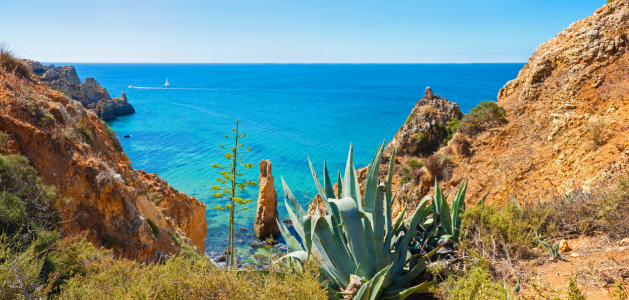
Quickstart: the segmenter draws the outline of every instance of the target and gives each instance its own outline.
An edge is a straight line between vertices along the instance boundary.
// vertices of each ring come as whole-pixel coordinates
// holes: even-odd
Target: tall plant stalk
[[[250,169],[254,166],[250,163],[243,163],[242,156],[237,156],[240,154],[250,152],[251,148],[239,151],[239,149],[244,147],[244,144],[239,144],[240,139],[246,136],[246,134],[240,134],[240,124],[238,120],[235,123],[236,127],[231,130],[235,132],[234,136],[225,135],[225,138],[234,140],[234,147],[228,148],[223,145],[218,146],[224,149],[229,149],[232,151],[222,156],[230,162],[226,165],[215,164],[211,167],[223,170],[220,175],[216,180],[226,187],[224,189],[217,185],[213,186],[212,190],[218,191],[212,196],[222,199],[227,200],[228,204],[222,205],[218,205],[213,209],[220,210],[229,215],[229,223],[228,246],[226,260],[226,269],[235,269],[236,263],[236,259],[234,247],[235,219],[235,213],[249,209],[245,205],[253,200],[251,199],[244,199],[237,197],[237,193],[242,192],[248,186],[257,186],[257,182],[249,181],[239,182],[238,177],[242,176],[242,171]],[[236,209],[241,206],[240,210]]]

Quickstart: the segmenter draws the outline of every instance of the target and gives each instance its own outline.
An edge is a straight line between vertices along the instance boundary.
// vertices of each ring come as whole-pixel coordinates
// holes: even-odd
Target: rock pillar
[[[275,239],[280,235],[280,231],[276,221],[278,216],[277,205],[277,197],[274,185],[274,179],[272,175],[272,165],[270,160],[262,160],[259,164],[260,171],[259,182],[259,194],[258,198],[256,216],[254,224],[254,228],[256,235],[260,240],[268,237],[272,234]]]

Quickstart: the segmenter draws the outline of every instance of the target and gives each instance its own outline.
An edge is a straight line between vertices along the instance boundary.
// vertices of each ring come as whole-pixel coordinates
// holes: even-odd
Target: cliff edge
[[[24,78],[12,72],[0,70],[0,130],[13,140],[12,151],[25,156],[47,185],[52,185],[67,199],[58,205],[62,214],[61,233],[72,234],[88,230],[90,239],[98,244],[114,249],[118,256],[146,260],[158,260],[178,251],[174,237],[189,242],[203,252],[206,233],[205,205],[193,198],[175,191],[163,181],[155,185],[156,177],[133,169],[128,157],[122,152],[115,135],[98,117],[94,111],[86,109],[82,103],[69,98],[66,93],[55,90],[35,79]],[[78,78],[73,71],[66,67],[68,82],[76,85]]]
[[[629,54],[626,49],[629,38],[629,0],[618,0],[604,6],[585,19],[572,24],[552,39],[539,46],[515,79],[507,83],[499,92],[497,102],[504,108],[506,123],[469,137],[468,153],[457,152],[456,137],[433,155],[443,162],[440,169],[448,172],[448,179],[440,181],[448,192],[453,192],[455,187],[465,179],[469,180],[466,200],[475,203],[486,195],[488,203],[495,201],[501,203],[517,194],[523,200],[526,195],[533,199],[546,199],[580,190],[588,190],[626,171],[629,160],[629,136],[626,132],[629,128]],[[403,194],[419,199],[431,191],[420,183],[428,177],[420,175],[429,173],[426,166],[419,171],[417,183]],[[397,174],[395,182],[399,183],[403,176]]]

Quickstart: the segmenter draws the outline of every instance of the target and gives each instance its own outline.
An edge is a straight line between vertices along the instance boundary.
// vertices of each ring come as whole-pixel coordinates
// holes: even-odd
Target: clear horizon
[[[174,1],[154,0],[91,2],[75,0],[50,1],[35,0],[31,1],[12,1],[2,5],[6,11],[29,11],[28,19],[22,14],[6,14],[0,21],[0,41],[6,42],[20,57],[40,61],[64,63],[216,63],[239,64],[400,64],[435,63],[525,63],[536,48],[573,23],[586,17],[604,5],[606,1],[566,0],[545,1],[541,0],[513,1],[483,0],[474,2],[455,0],[448,3],[404,0],[391,2],[346,0],[342,1],[323,0],[316,2],[277,0],[261,1],[248,0]]]

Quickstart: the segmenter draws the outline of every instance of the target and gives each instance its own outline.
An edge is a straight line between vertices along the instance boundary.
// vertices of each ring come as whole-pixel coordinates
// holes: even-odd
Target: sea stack
[[[264,239],[272,235],[275,237],[279,237],[280,231],[276,221],[278,216],[277,205],[277,195],[274,186],[274,179],[272,175],[272,165],[270,160],[262,160],[259,164],[260,169],[259,184],[259,193],[257,210],[254,225],[254,230],[258,239]]]

